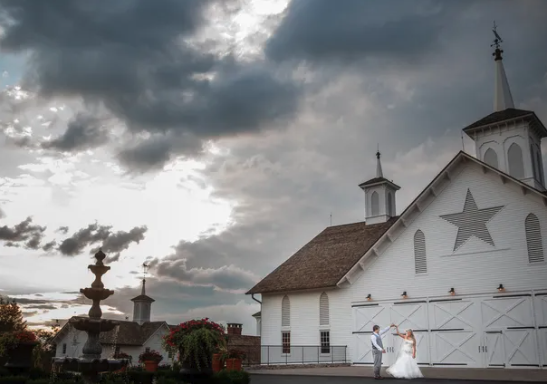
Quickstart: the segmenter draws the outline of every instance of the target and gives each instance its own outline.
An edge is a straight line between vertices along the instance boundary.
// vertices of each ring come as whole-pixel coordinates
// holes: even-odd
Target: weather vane
[[[503,43],[503,41],[499,34],[497,32],[497,26],[495,22],[494,20],[494,22],[492,32],[493,32],[495,37],[494,42],[490,45],[496,49],[492,55],[495,56],[495,60],[500,60],[502,59],[501,54],[504,51],[499,47],[501,47],[501,43]]]
[[[145,261],[142,265],[143,269],[143,277],[144,281],[146,277],[146,274],[148,266]]]

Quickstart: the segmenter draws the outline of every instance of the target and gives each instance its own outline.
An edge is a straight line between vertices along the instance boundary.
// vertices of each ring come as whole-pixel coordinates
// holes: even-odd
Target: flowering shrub
[[[192,320],[182,323],[177,326],[172,328],[170,333],[164,337],[163,342],[165,349],[173,352],[178,351],[180,360],[184,365],[193,367],[199,370],[210,369],[212,362],[212,355],[221,351],[226,345],[226,334],[223,326],[206,318],[199,320]]]
[[[23,330],[23,331],[16,332],[14,335],[16,339],[17,339],[19,343],[24,342],[35,342],[37,341],[37,337],[35,333],[27,330]]]
[[[149,350],[151,351],[146,351],[140,354],[139,357],[139,362],[142,363],[146,361],[154,361],[159,363],[162,359],[163,361],[163,356],[158,352],[154,350]]]

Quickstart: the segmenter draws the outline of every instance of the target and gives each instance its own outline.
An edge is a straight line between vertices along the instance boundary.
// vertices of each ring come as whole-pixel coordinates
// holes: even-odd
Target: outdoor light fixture
[[[455,295],[455,289],[453,288],[452,287],[448,293],[451,295]]]
[[[499,292],[505,292],[505,288],[504,288],[503,284],[500,284],[498,288],[497,288]]]
[[[372,299],[371,293],[370,295],[369,293],[366,297],[367,301],[371,301]]]
[[[402,298],[405,299],[408,297],[407,294],[407,293],[405,290],[402,295]]]

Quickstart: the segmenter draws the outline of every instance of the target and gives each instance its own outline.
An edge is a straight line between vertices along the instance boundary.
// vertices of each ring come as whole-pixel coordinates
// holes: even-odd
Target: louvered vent
[[[542,239],[539,219],[537,217],[535,214],[530,213],[526,218],[525,223],[526,241],[527,239],[528,258],[530,263],[540,262],[544,262],[544,257]]]
[[[329,325],[329,302],[328,295],[324,292],[323,292],[320,297],[320,325]]]
[[[284,296],[282,300],[282,326],[285,327],[289,327],[290,325],[290,302],[288,296]]]
[[[414,243],[415,265],[415,274],[427,273],[427,268],[426,252],[425,235],[421,230],[417,230],[414,236]]]

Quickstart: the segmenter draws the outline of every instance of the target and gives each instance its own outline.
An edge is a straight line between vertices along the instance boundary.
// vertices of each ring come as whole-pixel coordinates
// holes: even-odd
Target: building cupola
[[[146,295],[146,289],[145,287],[146,281],[144,276],[142,282],[141,294],[130,300],[134,302],[133,321],[141,325],[146,322],[150,322],[151,316],[151,305],[155,300],[150,297]],[[143,264],[143,267],[146,271],[146,264]]]
[[[368,225],[373,224],[386,222],[392,217],[396,216],[396,193],[401,187],[384,178],[381,163],[381,156],[379,148],[376,154],[377,161],[376,172],[376,177],[362,183],[358,186],[365,192],[365,220]]]
[[[545,191],[545,184],[541,145],[542,138],[547,137],[547,130],[533,111],[521,110],[515,108],[512,95],[504,68],[501,45],[503,41],[497,32],[495,23],[493,31],[495,38],[492,46],[494,50],[493,54],[495,65],[494,112],[470,125],[462,130],[475,142],[475,154],[478,159],[499,170],[541,191]]]

